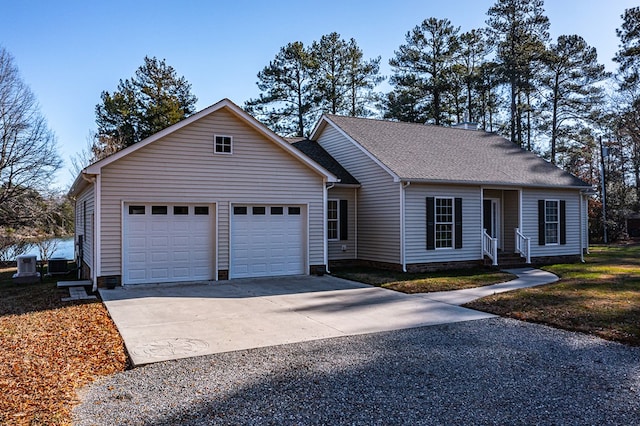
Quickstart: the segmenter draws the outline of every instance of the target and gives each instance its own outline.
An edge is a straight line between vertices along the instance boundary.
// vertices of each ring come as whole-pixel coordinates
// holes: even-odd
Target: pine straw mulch
[[[71,424],[71,410],[78,401],[77,390],[99,377],[125,370],[127,366],[127,358],[122,340],[102,303],[98,301],[88,302],[61,302],[61,298],[69,295],[68,290],[55,288],[55,280],[48,279],[43,283],[15,285],[11,281],[11,276],[16,269],[0,269],[0,424],[17,425]]]

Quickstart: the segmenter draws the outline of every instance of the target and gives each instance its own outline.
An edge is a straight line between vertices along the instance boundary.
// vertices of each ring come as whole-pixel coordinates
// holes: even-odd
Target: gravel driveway
[[[213,424],[297,425],[314,424],[338,425],[441,424],[581,424],[614,424],[627,425],[640,423],[640,348],[633,348],[587,336],[502,318],[475,321],[261,348],[153,364],[109,377],[83,389],[82,402],[74,411],[76,425],[190,425]]]

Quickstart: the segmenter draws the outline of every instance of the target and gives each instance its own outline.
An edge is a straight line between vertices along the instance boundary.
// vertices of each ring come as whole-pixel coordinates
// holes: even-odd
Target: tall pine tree
[[[445,106],[445,99],[451,87],[452,79],[451,67],[459,49],[459,43],[458,39],[459,27],[454,27],[448,19],[437,19],[432,17],[424,21],[406,34],[406,44],[401,45],[390,62],[395,73],[391,78],[395,94],[392,99],[402,99],[409,95],[413,98],[420,110],[415,112],[417,116],[425,116],[430,121],[438,125],[448,122],[448,112]],[[389,104],[387,108],[387,115],[396,108]],[[390,118],[402,118],[390,116]]]
[[[101,95],[102,102],[96,106],[96,122],[98,129],[93,149],[95,158],[98,159],[138,142],[183,119],[195,112],[196,97],[191,92],[191,86],[184,77],[179,77],[174,68],[166,64],[166,60],[144,57],[144,64],[137,69],[133,78],[120,81],[115,92],[104,91]]]
[[[311,126],[310,117],[314,111],[311,86],[313,82],[312,70],[313,66],[310,53],[304,46],[302,42],[294,42],[282,47],[274,59],[263,70],[259,72],[257,85],[261,92],[258,98],[249,100],[244,107],[276,132],[286,136],[304,136]]]
[[[500,67],[501,74],[505,79],[509,87],[509,124],[511,141],[531,149],[530,134],[526,141],[523,135],[525,130],[530,131],[530,115],[526,112],[530,111],[531,96],[534,89],[534,76],[537,66],[543,57],[548,39],[549,20],[544,14],[544,0],[499,0],[489,9],[487,22],[491,36],[497,47],[497,62]],[[526,113],[527,123],[523,122]]]

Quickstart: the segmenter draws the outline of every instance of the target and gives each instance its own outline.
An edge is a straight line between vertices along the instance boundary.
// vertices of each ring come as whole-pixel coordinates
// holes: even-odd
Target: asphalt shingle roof
[[[326,117],[362,146],[403,180],[536,186],[590,187],[590,185],[539,157],[533,153],[522,149],[510,141],[498,135],[486,132],[419,124],[396,122],[381,120],[327,115]]]
[[[356,185],[360,183],[341,165],[326,151],[317,143],[306,139],[302,139],[291,143],[292,147],[293,146],[312,159],[340,179],[340,184],[352,184]]]

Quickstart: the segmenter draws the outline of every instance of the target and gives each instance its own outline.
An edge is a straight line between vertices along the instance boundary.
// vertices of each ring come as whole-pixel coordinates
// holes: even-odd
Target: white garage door
[[[174,282],[213,279],[214,263],[213,246],[214,236],[213,227],[214,207],[210,205],[164,204],[126,204],[124,213],[123,284]]]
[[[291,275],[303,274],[305,267],[304,228],[305,220],[303,214],[303,208],[296,206],[255,206],[235,205],[232,209],[231,252],[231,265],[230,278]]]

